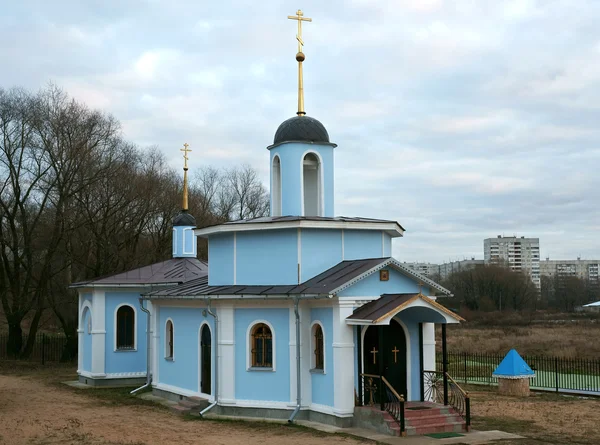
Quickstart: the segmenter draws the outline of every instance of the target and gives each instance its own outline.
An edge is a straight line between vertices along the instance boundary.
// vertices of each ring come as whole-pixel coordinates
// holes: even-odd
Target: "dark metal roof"
[[[375,322],[386,315],[419,296],[420,294],[408,293],[406,294],[387,294],[383,295],[378,299],[365,304],[354,311],[347,319],[354,320],[365,320]]]
[[[196,225],[196,221],[194,217],[190,214],[189,214],[187,210],[183,210],[174,218],[173,222],[173,226],[191,226],[195,227]]]
[[[308,116],[295,116],[283,122],[278,128],[274,137],[274,145],[286,142],[301,142],[324,143],[330,143],[328,133],[323,124],[316,119]]]
[[[386,262],[388,258],[367,259],[344,261],[303,283],[298,285],[241,285],[209,286],[207,277],[196,279],[177,286],[149,293],[144,296],[151,298],[188,298],[196,296],[225,295],[324,295],[328,295],[336,289],[380,264]]]
[[[168,260],[114,275],[93,279],[72,284],[70,287],[103,286],[118,285],[116,286],[129,285],[176,284],[181,283],[207,276],[208,272],[208,264],[195,258],[173,258]]]
[[[226,222],[222,224],[217,224],[213,226],[207,226],[206,228],[222,225],[256,224],[269,223],[289,222],[296,221],[311,221],[334,222],[348,222],[371,223],[376,223],[387,224],[391,223],[398,224],[403,231],[405,230],[397,221],[359,217],[343,217],[345,216],[333,217],[307,216],[268,216],[266,217],[261,217],[250,219],[241,220]]]
[[[419,293],[405,293],[401,294],[384,294],[378,299],[365,304],[355,310],[346,320],[364,321],[372,323],[377,323],[397,313],[414,301],[420,299],[429,304],[439,311],[444,313],[457,320],[464,321],[463,318],[446,308],[432,299]]]

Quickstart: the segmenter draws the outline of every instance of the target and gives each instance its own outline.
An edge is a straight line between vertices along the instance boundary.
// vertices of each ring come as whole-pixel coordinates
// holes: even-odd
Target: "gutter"
[[[216,313],[212,311],[210,297],[208,300],[207,313],[214,318],[214,325],[215,327],[214,332],[215,354],[215,374],[214,381],[215,389],[214,402],[206,408],[199,413],[201,419],[204,415],[204,414],[216,406],[218,402],[219,380],[219,357],[218,350],[219,346],[218,339],[218,317]]]
[[[146,379],[146,383],[142,386],[138,388],[131,391],[130,394],[134,394],[138,392],[151,386],[152,380],[152,376],[150,368],[151,358],[150,350],[151,344],[151,315],[149,310],[144,307],[143,302],[143,298],[139,298],[139,301],[141,310],[147,314],[147,352],[147,367],[146,372],[147,374]]]
[[[296,297],[294,303],[294,307],[296,326],[296,368],[297,390],[297,401],[295,409],[288,420],[289,423],[293,423],[294,419],[300,410],[301,408],[301,398],[302,400],[301,391],[301,358],[300,354],[301,350],[300,345],[300,320],[298,308],[299,304],[299,297]]]

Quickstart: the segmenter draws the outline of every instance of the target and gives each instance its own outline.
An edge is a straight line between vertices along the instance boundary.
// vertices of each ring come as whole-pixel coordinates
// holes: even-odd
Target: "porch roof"
[[[420,293],[402,294],[384,294],[378,299],[365,304],[354,310],[353,314],[346,318],[346,323],[354,325],[382,325],[389,324],[391,319],[397,314],[404,310],[414,307],[423,307],[438,313],[446,320],[446,323],[458,323],[465,320],[463,318],[443,306],[432,299]]]

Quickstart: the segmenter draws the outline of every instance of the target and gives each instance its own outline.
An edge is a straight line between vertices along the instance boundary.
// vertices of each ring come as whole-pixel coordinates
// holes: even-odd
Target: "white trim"
[[[324,216],[324,184],[323,161],[321,155],[313,149],[309,149],[303,153],[300,159],[300,176],[301,208],[301,215],[305,217],[304,199],[304,158],[309,154],[314,154],[318,159],[318,180],[317,189],[318,201],[317,206],[319,215],[307,215],[310,216]]]
[[[279,409],[283,409],[288,410],[295,407],[295,403],[288,402],[274,401],[252,400],[235,400],[235,406],[251,408],[262,408]]]
[[[322,332],[323,340],[323,369],[317,371],[322,371],[323,374],[326,374],[327,367],[326,365],[327,361],[325,345],[326,345],[326,335],[325,330],[323,324],[320,320],[314,320],[310,326],[311,344],[310,359],[310,370],[315,370],[316,359],[315,354],[316,343],[315,342],[313,329],[316,325],[320,326]],[[351,345],[352,347],[355,345]]]
[[[172,242],[173,252],[172,251],[173,258],[177,253],[177,231],[176,227],[173,227],[172,232],[173,230],[173,235]]]
[[[397,222],[381,222],[359,221],[324,220],[325,221],[303,220],[298,220],[294,221],[289,221],[258,223],[227,223],[194,230],[196,236],[201,237],[223,233],[253,231],[301,228],[318,229],[333,229],[364,230],[374,231],[381,230],[386,231],[392,238],[396,237],[403,236],[404,231]]]
[[[404,322],[398,319],[393,319],[400,325],[404,332],[405,337],[406,357],[406,377],[407,389],[406,400],[411,402],[411,385],[412,381],[410,353],[411,353],[410,342],[410,335],[406,325],[405,326]],[[364,326],[361,330],[361,363],[360,374],[364,373],[364,339],[367,329],[372,326]]]
[[[128,303],[122,303],[115,307],[114,316],[114,336],[113,347],[114,347],[113,351],[126,352],[137,352],[137,340],[138,334],[137,336],[138,322],[137,311],[135,307]],[[117,315],[119,308],[126,306],[133,308],[134,314],[134,324],[133,329],[134,341],[134,345],[133,349],[118,349],[117,346],[117,328],[118,330],[117,321]]]
[[[237,234],[235,231],[233,234],[233,285],[236,285],[237,277]]]
[[[193,237],[194,237],[193,227],[189,226],[191,227],[183,228],[182,233],[182,253],[185,255],[196,255],[196,252],[195,245]],[[190,251],[186,251],[185,247],[186,243],[186,237],[185,235],[186,231],[190,231],[191,229],[192,233],[192,250]]]
[[[87,307],[90,311],[90,313],[94,313],[92,311],[92,306],[91,302],[87,299],[85,299],[82,304],[81,306],[80,315],[80,320],[82,321],[84,309]]]
[[[171,361],[175,361],[175,332],[173,320],[169,317],[168,317],[165,322],[164,329],[165,336],[164,341],[164,359],[167,360]],[[173,332],[172,351],[172,356],[167,355],[169,351],[168,352],[169,347],[168,343],[169,337],[167,327],[169,322],[171,322]]]
[[[210,396],[214,391],[213,387],[214,383],[213,366],[214,362],[213,353],[216,350],[213,347],[214,338],[212,330],[210,325],[205,319],[200,325],[198,332],[198,392],[207,396]],[[211,359],[210,367],[211,379],[211,394],[207,394],[202,392],[201,378],[202,374],[202,352],[201,348],[202,330],[205,325],[208,327],[210,333]]]
[[[96,373],[88,371],[82,370],[78,370],[78,375],[80,375],[87,378],[96,379],[103,379],[107,376],[106,375],[105,373]]]
[[[331,415],[335,415],[333,407],[325,405],[313,403],[311,403],[308,407],[309,410],[325,414]]]
[[[297,258],[298,264],[298,268],[297,272],[298,278],[298,283],[299,285],[302,281],[303,283],[302,276],[302,250],[301,237],[302,229],[298,228],[297,231],[297,246],[298,254]]]
[[[272,368],[265,368],[265,372],[276,372],[276,344],[275,331],[271,323],[263,319],[258,319],[251,322],[248,326],[246,334],[246,371],[250,371],[252,367],[251,354],[252,349],[251,338],[251,332],[253,327],[257,324],[262,323],[266,325],[270,328],[272,337]]]

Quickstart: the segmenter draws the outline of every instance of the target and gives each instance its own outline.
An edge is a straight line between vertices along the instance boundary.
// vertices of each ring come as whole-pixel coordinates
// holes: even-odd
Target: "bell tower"
[[[178,258],[191,257],[195,258],[197,255],[197,242],[193,230],[196,226],[196,220],[188,211],[188,195],[187,176],[188,168],[187,164],[188,158],[188,153],[192,151],[186,142],[183,148],[179,150],[183,152],[184,162],[184,175],[183,190],[182,211],[173,219],[173,257]]]
[[[306,114],[304,107],[303,64],[306,58],[303,52],[302,22],[312,22],[310,18],[304,17],[303,12],[299,9],[295,16],[288,16],[289,19],[298,20],[298,32],[296,38],[298,45],[296,60],[298,64],[298,107],[297,116],[284,121],[277,129],[272,146],[267,147],[270,151],[271,193],[271,216],[303,216],[334,217],[334,150],[336,144],[330,142],[328,133],[322,123]]]

